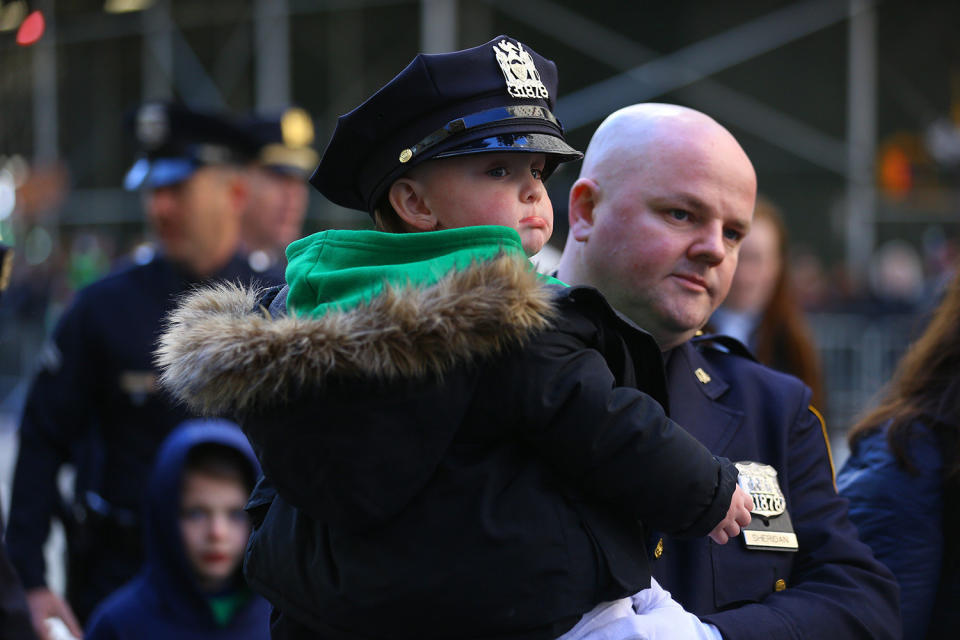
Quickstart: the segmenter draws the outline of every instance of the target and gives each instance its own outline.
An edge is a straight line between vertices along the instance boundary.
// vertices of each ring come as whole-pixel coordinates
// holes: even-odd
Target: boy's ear
[[[595,208],[600,194],[598,185],[594,180],[587,178],[579,178],[571,188],[568,208],[569,234],[580,242],[586,242],[591,234],[594,227]]]
[[[431,231],[436,229],[438,221],[436,217],[431,211],[424,198],[424,184],[410,177],[402,177],[394,181],[388,192],[388,199],[395,212],[406,223],[419,231]]]

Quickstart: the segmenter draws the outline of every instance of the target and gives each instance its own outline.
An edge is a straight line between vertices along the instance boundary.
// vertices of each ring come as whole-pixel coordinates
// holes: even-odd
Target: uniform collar
[[[743,412],[724,403],[723,396],[730,389],[730,385],[698,350],[695,342],[688,341],[673,349],[667,369],[668,389],[673,402],[673,409],[669,415],[716,455],[726,455],[725,450],[735,437],[744,420]]]
[[[669,365],[672,375],[689,376],[695,384],[693,385],[701,391],[709,400],[716,400],[729,389],[729,384],[725,381],[717,370],[713,368],[697,349],[693,341],[688,340],[672,350]]]

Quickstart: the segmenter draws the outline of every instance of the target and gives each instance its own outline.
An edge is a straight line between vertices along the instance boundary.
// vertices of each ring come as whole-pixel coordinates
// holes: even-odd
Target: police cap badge
[[[132,127],[140,155],[124,178],[124,187],[131,191],[142,187],[156,188],[178,183],[189,178],[200,166],[224,164],[241,164],[253,157],[257,148],[256,142],[226,114],[194,110],[178,103],[150,102],[142,105],[128,118],[128,126]]]
[[[311,146],[314,141],[314,131],[313,120],[306,111],[298,107],[291,107],[276,115],[252,115],[243,120],[242,125],[252,137],[258,146],[256,161],[264,168],[277,173],[290,175],[305,179],[315,170],[318,160],[318,154]]]

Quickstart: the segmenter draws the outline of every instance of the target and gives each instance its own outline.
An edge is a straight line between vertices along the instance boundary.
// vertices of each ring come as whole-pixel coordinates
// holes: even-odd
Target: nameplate
[[[747,546],[754,549],[767,548],[771,549],[797,551],[798,549],[798,541],[796,533],[759,531],[744,529],[742,532]]]

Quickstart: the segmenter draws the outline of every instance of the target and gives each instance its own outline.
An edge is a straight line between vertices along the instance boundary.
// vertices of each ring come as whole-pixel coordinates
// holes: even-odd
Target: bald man
[[[570,231],[557,274],[565,283],[596,286],[614,306],[652,334],[664,353],[672,417],[716,454],[737,462],[741,485],[752,493],[756,506],[753,523],[728,545],[654,535],[652,574],[686,609],[717,628],[725,638],[893,638],[901,636],[897,587],[891,574],[875,560],[848,520],[846,501],[837,495],[823,421],[810,403],[810,390],[796,379],[757,364],[744,346],[727,337],[697,335],[729,291],[742,239],[749,232],[756,195],[756,174],[745,152],[729,132],[703,113],[674,105],[642,104],[620,109],[605,120],[594,135],[569,198]]]

